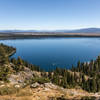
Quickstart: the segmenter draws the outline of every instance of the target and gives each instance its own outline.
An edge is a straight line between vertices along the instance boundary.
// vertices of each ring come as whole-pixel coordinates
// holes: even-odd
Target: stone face
[[[57,89],[57,86],[51,83],[44,83],[44,87],[50,88],[53,89],[51,88],[56,89]]]
[[[4,87],[6,85],[0,85],[0,87]]]
[[[58,89],[58,86],[54,85],[55,84],[49,83],[40,84],[37,82],[32,84],[31,83],[30,88],[38,88],[39,87],[45,89]]]
[[[30,87],[31,88],[36,88],[40,86],[39,83],[36,82],[36,83],[31,84]]]
[[[4,81],[0,81],[0,84],[4,84]]]
[[[8,79],[12,84],[23,83],[27,80],[27,81],[31,79],[33,77],[33,73],[30,69],[25,67],[24,70],[25,71],[21,71],[15,74],[11,74],[9,78]]]
[[[15,85],[15,88],[20,88],[20,85]]]

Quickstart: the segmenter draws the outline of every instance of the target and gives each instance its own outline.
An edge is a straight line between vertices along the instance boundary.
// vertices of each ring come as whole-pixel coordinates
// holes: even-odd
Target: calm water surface
[[[0,43],[3,43],[17,48],[17,53],[12,56],[16,58],[19,56],[21,56],[22,59],[26,60],[31,63],[37,65],[39,65],[41,68],[46,70],[53,69],[58,66],[58,67],[65,68],[65,67],[70,68],[72,64],[75,65],[76,65],[79,60],[82,62],[85,61],[90,61],[91,59],[95,59],[99,54],[100,56],[100,38],[49,38],[45,39],[25,39],[7,40],[0,40]]]

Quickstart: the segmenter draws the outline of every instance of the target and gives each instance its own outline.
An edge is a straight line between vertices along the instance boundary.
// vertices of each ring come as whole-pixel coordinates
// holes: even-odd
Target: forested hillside
[[[99,57],[95,60],[93,60],[89,62],[85,62],[81,63],[80,60],[77,64],[77,66],[72,66],[72,68],[70,70],[57,68],[53,72],[49,72],[49,75],[48,76],[51,81],[56,84],[65,87],[63,88],[68,88],[79,87],[89,92],[99,92],[100,90],[100,56],[97,56]]]

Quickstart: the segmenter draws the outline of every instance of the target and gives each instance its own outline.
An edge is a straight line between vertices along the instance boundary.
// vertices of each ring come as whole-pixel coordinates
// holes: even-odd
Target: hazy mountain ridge
[[[51,32],[49,33],[54,32],[58,33],[56,32],[69,33],[100,33],[100,28],[82,28],[84,29],[80,29],[70,30],[0,30],[0,32],[5,33],[11,33],[24,32]]]
[[[74,33],[100,33],[100,28],[85,28],[83,29],[70,30],[61,30],[61,32]]]

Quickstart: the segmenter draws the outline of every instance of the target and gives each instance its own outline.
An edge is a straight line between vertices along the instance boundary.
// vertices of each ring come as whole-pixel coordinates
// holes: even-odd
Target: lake
[[[47,71],[48,70],[53,69],[57,67],[65,68],[69,68],[73,65],[76,65],[79,60],[82,62],[85,61],[89,61],[96,58],[99,54],[100,56],[100,38],[40,38],[38,39],[26,39],[4,40],[0,40],[0,43],[2,43],[6,44],[10,46],[16,47],[17,51],[12,57],[18,58],[16,57],[20,56],[23,59],[29,62],[30,63],[40,66],[43,69]]]

